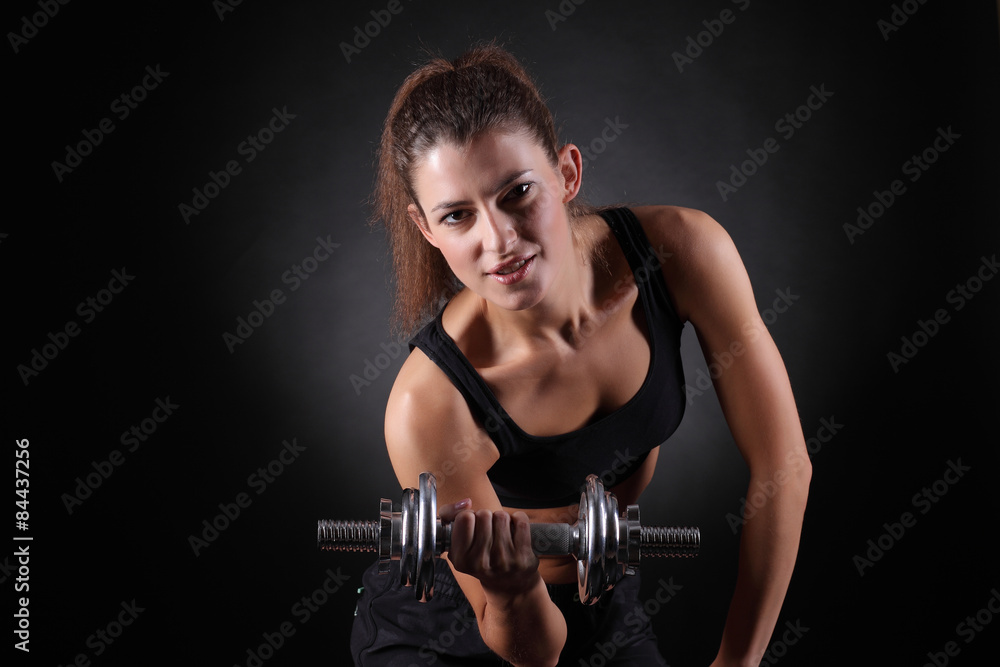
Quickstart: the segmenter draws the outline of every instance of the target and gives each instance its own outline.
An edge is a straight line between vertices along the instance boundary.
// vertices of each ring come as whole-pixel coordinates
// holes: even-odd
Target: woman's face
[[[414,171],[414,189],[420,208],[410,205],[409,213],[429,242],[440,250],[459,281],[482,297],[508,310],[521,310],[537,304],[544,297],[566,261],[572,259],[573,245],[566,205],[578,192],[580,183],[580,155],[576,146],[568,145],[558,153],[558,163],[554,168],[542,147],[526,133],[489,132],[479,136],[464,147],[445,142],[433,147]]]

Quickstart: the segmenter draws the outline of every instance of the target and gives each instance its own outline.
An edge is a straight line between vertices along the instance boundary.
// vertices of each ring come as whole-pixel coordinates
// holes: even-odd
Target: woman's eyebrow
[[[497,194],[513,182],[522,176],[532,171],[531,169],[526,169],[520,171],[512,172],[501,179],[495,184],[489,194]],[[467,206],[473,202],[466,200],[460,201],[447,201],[439,203],[432,208],[429,212],[433,213],[439,210],[451,208],[459,206]]]

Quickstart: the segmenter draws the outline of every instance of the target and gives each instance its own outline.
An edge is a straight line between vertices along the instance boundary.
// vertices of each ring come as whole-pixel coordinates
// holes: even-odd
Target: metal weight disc
[[[384,574],[388,573],[393,554],[393,510],[391,501],[387,498],[380,499],[379,526],[379,547],[378,570],[379,574]],[[396,553],[397,559],[400,554]]]
[[[417,533],[415,556],[416,560],[415,595],[418,600],[422,602],[428,601],[433,597],[434,579],[434,560],[435,556],[437,517],[436,492],[436,481],[433,473],[425,472],[419,475],[418,509],[416,520]]]
[[[416,575],[416,539],[417,535],[416,522],[417,517],[416,498],[416,491],[410,487],[403,490],[401,505],[400,532],[399,536],[400,548],[400,583],[405,586],[412,586]]]
[[[617,498],[609,492],[604,492],[606,525],[605,523],[605,562],[603,586],[603,591],[610,590],[621,576],[620,571],[623,567],[619,563],[619,547],[620,525]]]
[[[624,523],[620,523],[619,544],[619,559],[625,575],[635,575],[639,566],[640,560],[641,528],[639,510],[639,505],[631,504],[626,507]]]
[[[583,604],[591,605],[596,603],[607,588],[606,582],[608,579],[606,557],[607,551],[607,513],[608,509],[603,484],[596,475],[592,474],[587,477],[580,502],[578,519],[581,546],[580,557],[577,564],[580,599]]]
[[[575,555],[577,567],[579,596],[581,601],[585,604],[591,604],[592,602],[586,592],[590,576],[590,550],[589,533],[587,526],[589,511],[587,494],[585,492],[581,494],[576,525],[578,533],[577,551]]]

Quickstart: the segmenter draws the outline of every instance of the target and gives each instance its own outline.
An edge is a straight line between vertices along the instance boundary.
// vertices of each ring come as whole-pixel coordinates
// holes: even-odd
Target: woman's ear
[[[407,208],[408,215],[421,232],[427,241],[434,247],[438,247],[436,242],[427,222],[419,208],[415,204],[411,203]]]
[[[582,184],[582,154],[575,145],[570,143],[562,147],[558,153],[558,172],[562,180],[564,192],[562,203],[566,204],[577,195]]]

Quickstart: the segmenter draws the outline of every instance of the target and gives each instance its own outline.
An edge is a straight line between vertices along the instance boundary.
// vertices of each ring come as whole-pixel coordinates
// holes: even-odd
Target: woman
[[[659,446],[675,429],[685,406],[678,340],[685,321],[693,324],[707,359],[726,354],[732,361],[714,382],[737,445],[750,467],[751,484],[768,482],[777,488],[774,497],[744,525],[736,588],[714,665],[757,665],[767,647],[794,565],[811,470],[789,382],[780,357],[759,316],[746,272],[728,234],[704,212],[668,206],[594,210],[575,202],[582,180],[582,157],[576,145],[558,146],[552,117],[527,74],[510,54],[491,45],[471,51],[452,63],[437,59],[414,72],[397,91],[382,134],[376,192],[377,218],[387,225],[396,270],[397,322],[404,331],[433,316],[411,341],[411,352],[395,382],[386,409],[385,436],[392,465],[402,486],[415,488],[421,471],[435,471],[441,519],[453,522],[451,551],[437,569],[434,601],[422,605],[392,576],[366,575],[351,644],[360,665],[501,664],[497,656],[515,665],[596,664],[664,664],[648,621],[637,620],[638,577],[625,577],[594,607],[574,601],[575,563],[571,558],[539,560],[530,549],[529,522],[573,522],[573,504],[586,474],[615,472],[613,491],[622,506],[636,502],[653,474]]]

